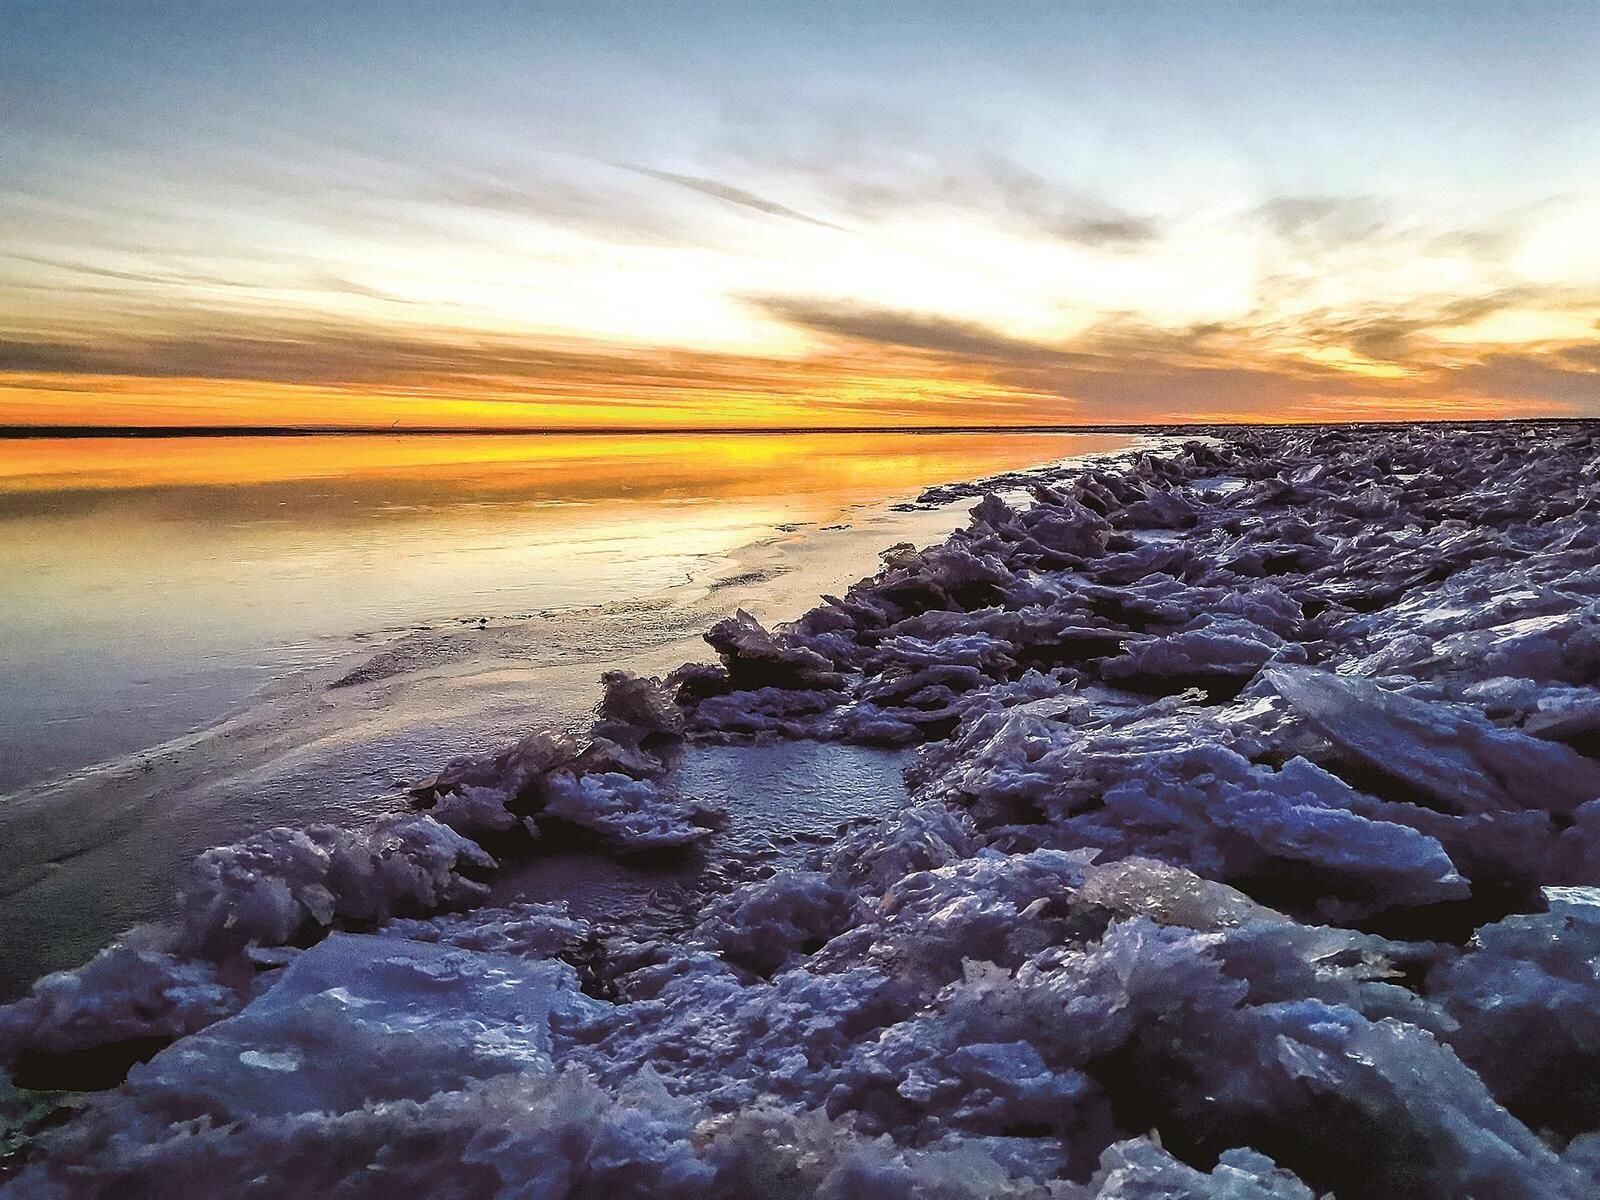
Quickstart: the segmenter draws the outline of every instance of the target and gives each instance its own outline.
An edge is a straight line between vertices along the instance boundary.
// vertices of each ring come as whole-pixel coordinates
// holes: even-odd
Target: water
[[[739,605],[768,622],[788,619],[874,569],[877,551],[900,540],[926,545],[965,520],[966,504],[906,513],[892,506],[927,486],[1125,447],[1126,437],[997,434],[328,437],[0,442],[0,794],[0,963],[0,1000],[44,972],[77,964],[127,926],[168,916],[186,864],[200,851],[276,824],[360,823],[406,803],[402,789],[457,754],[486,752],[530,730],[580,727],[606,666],[656,674],[708,653],[699,633]],[[871,757],[785,766],[797,780],[826,776],[829,788],[737,787],[761,830],[800,802],[820,830],[885,788],[845,785],[895,769]],[[531,893],[584,880],[602,907],[661,887],[664,881],[575,858],[518,874]]]
[[[647,596],[690,580],[709,565],[787,525],[842,521],[854,506],[913,493],[926,485],[1011,469],[1113,444],[1111,438],[1040,434],[832,435],[497,436],[26,440],[0,444],[0,679],[0,793],[148,747],[236,712],[266,680],[349,653],[350,639],[439,623],[501,618]]]
[[[765,745],[713,745],[684,747],[667,776],[669,787],[723,807],[729,819],[717,836],[666,862],[617,859],[598,850],[573,847],[543,848],[524,861],[504,861],[492,882],[491,904],[522,900],[548,903],[565,902],[574,916],[600,924],[627,928],[631,937],[673,937],[689,927],[712,899],[732,884],[802,865],[808,853],[833,843],[851,827],[888,816],[908,801],[902,771],[912,756],[909,750],[798,741],[780,741]]]

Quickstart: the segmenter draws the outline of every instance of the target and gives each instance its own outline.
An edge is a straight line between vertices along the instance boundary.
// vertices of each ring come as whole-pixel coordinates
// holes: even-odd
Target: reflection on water
[[[916,434],[564,436],[320,436],[264,438],[0,440],[0,677],[0,791],[153,744],[233,711],[267,678],[344,653],[352,636],[431,623],[591,605],[659,593],[784,524],[837,522],[851,507],[915,493],[925,486],[1117,447],[1127,440],[1088,434]]]

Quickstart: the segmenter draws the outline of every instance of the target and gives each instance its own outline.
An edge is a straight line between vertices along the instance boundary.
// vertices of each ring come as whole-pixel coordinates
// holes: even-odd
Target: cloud
[[[841,226],[799,211],[750,191],[709,178],[666,171],[629,163],[612,163],[616,167],[766,215],[774,216],[840,232],[847,232]]]
[[[1108,319],[1079,334],[1070,345],[1018,338],[977,323],[932,315],[847,303],[768,297],[752,301],[759,311],[795,327],[824,336],[880,346],[1023,367],[1100,369],[1128,363],[1208,359],[1229,353],[1220,342],[1241,333],[1228,325],[1212,322],[1177,328],[1157,328],[1126,318]]]
[[[1388,205],[1373,196],[1280,195],[1265,200],[1247,213],[1247,217],[1264,226],[1279,237],[1334,242],[1347,242],[1367,240],[1385,231],[1393,222],[1393,213]]]
[[[71,274],[143,284],[203,287],[220,287],[249,289],[257,286],[213,274],[178,271],[140,271],[115,269],[92,264],[25,254],[0,252],[1,258]]]
[[[1492,353],[1479,362],[1451,371],[1449,380],[1453,388],[1478,395],[1502,398],[1508,401],[1529,401],[1555,403],[1575,416],[1600,417],[1600,348],[1592,345],[1572,348],[1548,354]]]
[[[955,199],[980,210],[987,209],[1056,240],[1097,248],[1130,248],[1159,239],[1162,229],[1151,219],[1131,214],[1081,189],[1069,187],[1034,172],[1002,155],[988,154],[971,166],[968,178],[953,185],[948,179],[944,189]]]
[[[1039,365],[1066,360],[1066,356],[1057,348],[1007,336],[974,323],[943,317],[859,305],[786,298],[768,297],[751,302],[762,312],[795,327],[826,336],[883,347],[1017,364]]]
[[[1298,331],[1318,343],[1341,346],[1373,361],[1425,367],[1442,355],[1455,359],[1463,352],[1458,346],[1442,349],[1438,338],[1444,333],[1506,312],[1586,312],[1600,303],[1593,294],[1555,288],[1523,285],[1444,302],[1413,302],[1407,310],[1372,311],[1350,315],[1319,313],[1301,321]]]
[[[0,338],[0,371],[173,379],[209,379],[331,386],[433,386],[490,381],[509,391],[523,385],[562,384],[582,387],[614,383],[650,387],[701,384],[727,374],[743,360],[724,356],[669,351],[615,352],[506,338],[456,337],[304,321],[251,322],[243,329],[98,339]],[[759,376],[762,360],[749,360],[745,373]]]
[[[460,400],[480,406],[493,404],[519,424],[645,423],[714,425],[865,423],[966,424],[1019,419],[1019,397],[977,375],[906,369],[905,364],[826,354],[799,360],[681,350],[606,348],[573,340],[411,334],[382,328],[290,321],[267,324],[253,321],[244,326],[140,337],[94,338],[88,330],[73,338],[0,337],[0,382],[20,404],[23,393],[101,394],[105,413],[128,412],[127,395],[182,392],[186,411],[205,421],[210,413],[230,411],[235,393],[250,387],[307,388],[324,393],[326,421],[338,423],[345,396],[353,411],[371,411],[373,397],[432,402],[447,415]]]
[[[1078,184],[1046,177],[998,148],[994,129],[967,129],[956,139],[929,126],[923,116],[870,104],[822,117],[813,111],[763,110],[745,122],[723,130],[722,150],[758,176],[804,179],[810,191],[830,198],[836,211],[848,212],[870,222],[889,221],[927,211],[965,213],[1020,232],[1087,247],[1123,250],[1161,239],[1164,230],[1155,219],[1130,212]]]
[[[864,306],[768,298],[753,302],[766,314],[823,337],[889,351],[908,351],[935,359],[942,370],[967,372],[1003,386],[1069,404],[1075,419],[1107,421],[1141,421],[1232,413],[1236,416],[1261,416],[1312,395],[1328,398],[1355,398],[1374,389],[1372,381],[1301,360],[1271,360],[1238,348],[1246,333],[1215,322],[1168,330],[1128,320],[1110,320],[1082,333],[1068,346],[1016,338],[974,323]]]
[[[1051,229],[1059,238],[1087,245],[1100,246],[1132,245],[1152,240],[1161,234],[1154,222],[1144,219],[1125,215],[1117,217],[1089,218],[1076,218],[1057,223]]]
[[[1579,345],[1526,354],[1492,354],[1470,366],[1419,366],[1414,373],[1396,378],[1374,377],[1275,349],[1249,324],[1204,323],[1178,328],[1153,327],[1128,318],[1110,318],[1062,345],[1017,338],[975,323],[858,305],[768,298],[755,302],[762,312],[826,339],[885,352],[908,352],[932,360],[929,370],[963,373],[1037,397],[1041,412],[1063,401],[1075,420],[1136,422],[1172,419],[1326,419],[1344,414],[1358,420],[1413,415],[1491,416],[1514,410],[1600,415],[1600,344]],[[1487,296],[1467,298],[1414,318],[1374,317],[1357,322],[1325,322],[1328,338],[1384,360],[1427,329],[1457,325],[1517,306],[1527,298],[1520,288]]]

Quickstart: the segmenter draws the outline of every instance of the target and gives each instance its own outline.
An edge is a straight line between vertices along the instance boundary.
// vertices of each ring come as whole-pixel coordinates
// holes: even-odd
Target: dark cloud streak
[[[1373,388],[1369,380],[1305,362],[1239,362],[1220,342],[1236,332],[1220,325],[1204,324],[1178,330],[1158,329],[1129,321],[1109,322],[1085,332],[1071,347],[1015,338],[970,322],[868,307],[767,298],[752,302],[763,312],[812,333],[865,346],[921,353],[942,361],[945,368],[982,366],[994,382],[1013,388],[1055,396],[1105,420],[1151,419],[1185,414],[1206,415],[1231,411],[1239,415],[1260,415],[1311,395],[1354,398]]]
[[[611,163],[617,168],[693,191],[702,195],[767,215],[783,218],[838,232],[848,232],[842,226],[797,210],[750,191],[716,180],[698,176],[667,171],[629,163]]]
[[[771,297],[751,301],[758,310],[797,328],[831,337],[885,347],[1001,362],[1040,365],[1064,362],[1070,357],[1055,348],[998,333],[977,324],[954,319],[861,306]]]

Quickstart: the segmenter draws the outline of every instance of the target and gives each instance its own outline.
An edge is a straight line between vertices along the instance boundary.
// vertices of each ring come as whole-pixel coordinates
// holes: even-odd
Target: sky
[[[1025,3],[493,3],[0,1],[0,423],[583,427],[910,426],[1600,415],[1600,5],[1585,3],[1083,2]]]

